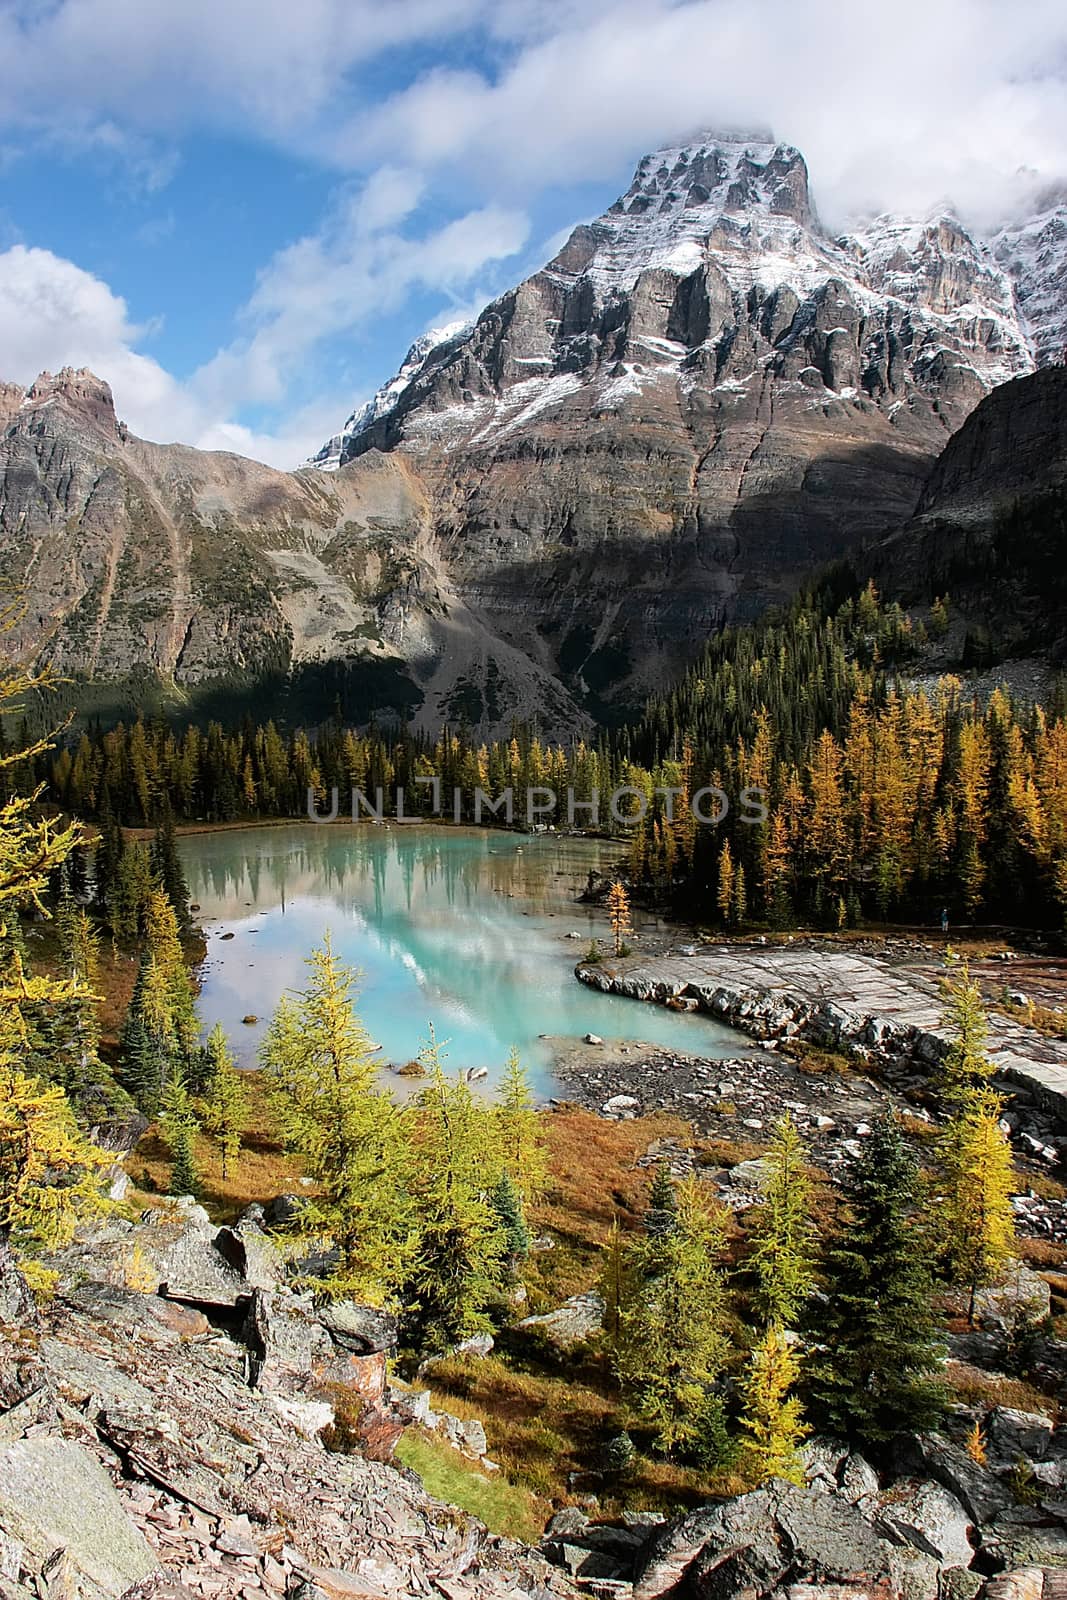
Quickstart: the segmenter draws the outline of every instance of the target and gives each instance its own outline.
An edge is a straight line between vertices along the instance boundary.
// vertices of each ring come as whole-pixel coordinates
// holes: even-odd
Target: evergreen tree
[[[192,927],[189,890],[178,850],[173,813],[169,801],[164,798],[161,821],[156,831],[151,851],[152,872],[166,894],[174,912],[179,932],[183,937]]]
[[[505,1255],[512,1268],[530,1253],[530,1236],[523,1210],[522,1199],[509,1174],[504,1171],[493,1189],[490,1202],[505,1242]]]
[[[172,1167],[168,1192],[173,1196],[196,1195],[199,1190],[199,1179],[195,1158],[195,1138],[196,1124],[185,1120],[177,1126],[172,1146]]]
[[[642,1233],[624,1251],[625,1280],[615,1364],[620,1381],[643,1418],[651,1425],[660,1449],[700,1451],[704,1432],[722,1418],[712,1392],[727,1359],[725,1274],[721,1262],[725,1233],[724,1215],[701,1184],[691,1180],[678,1187],[676,1225],[661,1234]]]
[[[800,1402],[793,1392],[800,1375],[800,1362],[795,1348],[788,1343],[779,1325],[770,1324],[754,1348],[740,1386],[742,1399],[741,1425],[747,1435],[743,1447],[743,1461],[748,1475],[756,1485],[772,1478],[780,1478],[803,1486],[806,1478],[799,1450],[803,1439],[810,1430],[804,1422]]]
[[[774,1140],[767,1157],[772,1167],[759,1204],[751,1213],[753,1246],[748,1264],[756,1279],[755,1304],[764,1324],[791,1327],[814,1287],[816,1233],[812,1215],[812,1185],[806,1169],[804,1148],[791,1115],[787,1113],[777,1124]]]
[[[806,1371],[807,1412],[819,1430],[865,1445],[878,1445],[899,1433],[934,1427],[945,1406],[944,1390],[934,1376],[943,1346],[933,1304],[928,1242],[918,1223],[918,1171],[896,1118],[886,1116],[876,1124],[859,1157],[851,1163],[843,1185],[844,1217],[840,1233],[830,1245],[823,1264],[826,1298],[812,1314],[810,1336],[817,1344]]]
[[[209,1034],[206,1049],[207,1064],[205,1069],[206,1085],[201,1103],[201,1112],[205,1128],[218,1143],[221,1156],[221,1174],[224,1180],[229,1177],[231,1169],[239,1156],[248,1108],[245,1084],[229,1050],[221,1024],[216,1024]]]
[[[658,1236],[670,1231],[677,1223],[677,1204],[674,1185],[668,1165],[661,1161],[655,1166],[649,1188],[648,1205],[643,1217],[644,1228],[649,1235]]]
[[[547,1179],[547,1161],[540,1120],[536,1112],[527,1076],[516,1051],[511,1050],[497,1092],[493,1116],[496,1156],[525,1204],[535,1200],[543,1193]]]
[[[128,846],[122,850],[108,885],[106,909],[108,921],[115,939],[132,944],[141,930],[142,916],[152,885],[151,866],[147,852],[139,846]]]
[[[261,1059],[271,1087],[271,1105],[287,1143],[302,1159],[318,1190],[301,1210],[301,1224],[306,1235],[330,1237],[337,1251],[337,1262],[324,1285],[330,1293],[362,1297],[379,1304],[393,1297],[409,1269],[415,1241],[406,1112],[378,1087],[373,1043],[353,1008],[354,974],[336,959],[328,937],[309,959],[310,978],[307,989],[279,1003],[264,1042]]]
[[[122,1084],[126,1091],[146,1115],[153,1116],[157,1113],[167,1073],[163,1066],[159,1047],[150,1034],[142,1017],[132,1012],[124,1025],[122,1040],[122,1063],[119,1070]]]

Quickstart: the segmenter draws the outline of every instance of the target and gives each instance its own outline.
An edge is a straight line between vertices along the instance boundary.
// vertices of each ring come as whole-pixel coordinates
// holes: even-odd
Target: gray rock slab
[[[77,1443],[58,1437],[42,1436],[16,1441],[0,1451],[0,1526],[20,1541],[36,1566],[40,1566],[58,1550],[65,1550],[75,1570],[93,1596],[117,1598],[158,1569],[157,1559],[125,1512],[118,1495],[102,1466]]]

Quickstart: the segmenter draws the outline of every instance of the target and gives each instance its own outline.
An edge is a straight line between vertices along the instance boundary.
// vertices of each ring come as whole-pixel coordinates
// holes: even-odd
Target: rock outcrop
[[[354,722],[377,713],[439,721],[439,699],[488,672],[495,685],[490,728],[543,707],[557,728],[582,727],[586,721],[564,689],[524,653],[497,640],[454,590],[434,535],[434,515],[426,490],[412,464],[400,456],[368,458],[355,473],[279,472],[240,457],[136,440],[117,419],[109,387],[88,372],[44,374],[25,394],[15,388],[0,393],[0,576],[25,602],[10,638],[19,654],[73,681],[72,697],[108,716],[167,701],[208,705],[231,718],[272,689],[275,707],[312,719],[338,696]]]
[[[913,518],[873,553],[870,566],[877,581],[906,601],[947,593],[956,609],[986,626],[999,655],[1027,649],[1061,658],[1067,643],[1067,582],[1064,577],[1063,540],[1067,517],[1067,368],[1060,364],[1000,386],[980,404],[946,446],[927,481]]]
[[[50,1261],[59,1274],[58,1296],[45,1313],[38,1315],[9,1254],[0,1247],[0,1595],[5,1600],[183,1600],[189,1597],[396,1600],[439,1593],[451,1600],[543,1600],[572,1594],[569,1583],[536,1553],[489,1535],[481,1524],[430,1499],[412,1476],[372,1456],[383,1435],[363,1433],[361,1421],[391,1405],[385,1386],[386,1352],[396,1334],[391,1318],[344,1302],[319,1313],[307,1297],[243,1280],[235,1304],[226,1281],[210,1275],[226,1262],[198,1207],[167,1204],[137,1223],[111,1223],[97,1279],[90,1240]],[[161,1225],[194,1278],[196,1306],[165,1297],[162,1287],[121,1288],[115,1282],[117,1261],[153,1260]]]

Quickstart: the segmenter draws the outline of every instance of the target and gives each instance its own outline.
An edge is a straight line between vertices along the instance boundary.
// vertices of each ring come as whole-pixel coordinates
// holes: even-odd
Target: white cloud
[[[343,200],[318,233],[302,238],[278,253],[260,275],[242,318],[251,332],[215,356],[192,380],[200,392],[215,395],[217,404],[276,404],[284,398],[291,371],[321,340],[340,337],[366,323],[371,317],[396,307],[416,288],[436,289],[455,295],[467,289],[484,267],[515,254],[527,240],[528,222],[523,212],[497,206],[482,207],[421,236],[388,229],[371,233],[367,228],[368,210],[361,195],[355,202]],[[381,214],[382,193],[372,185],[371,214]]]
[[[418,186],[405,174],[382,174],[357,195],[344,195],[321,229],[280,251],[261,273],[241,318],[245,332],[183,382],[137,348],[153,329],[132,323],[125,301],[100,279],[47,250],[17,245],[0,254],[0,345],[4,378],[27,384],[41,371],[67,365],[88,366],[111,384],[119,413],[137,434],[162,441],[183,440],[205,448],[233,450],[290,468],[315,450],[351,408],[352,394],[326,397],[288,417],[277,431],[250,428],[238,419],[247,407],[285,407],[292,380],[322,341],[351,333],[419,287],[469,297],[482,270],[522,248],[529,227],[524,213],[496,206],[483,207],[420,235],[374,225],[399,221],[415,204]]]
[[[512,4],[513,16],[532,10],[542,26],[511,55],[498,76],[436,68],[356,122],[343,137],[422,168],[465,168],[488,186],[607,177],[651,147],[699,129],[768,126],[805,150],[823,207],[833,223],[866,208],[919,209],[951,195],[963,209],[982,216],[1008,207],[1019,190],[1019,168],[1032,167],[1048,178],[1067,174],[1067,15],[1060,0],[1032,0],[1006,14],[1001,0],[901,0],[891,9],[832,0],[700,0],[647,0],[640,7],[620,3],[564,11],[566,26],[552,30],[544,25],[551,8]]]

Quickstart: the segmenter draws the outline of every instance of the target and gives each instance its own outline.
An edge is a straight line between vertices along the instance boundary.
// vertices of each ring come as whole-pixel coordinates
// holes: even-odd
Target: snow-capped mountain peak
[[[498,436],[582,406],[613,410],[660,383],[688,397],[695,386],[771,382],[802,385],[895,415],[901,406],[934,405],[935,414],[960,421],[987,390],[1061,354],[1067,334],[1067,211],[1061,195],[1042,215],[987,242],[943,206],[918,219],[883,213],[835,239],[821,227],[812,202],[805,159],[796,147],[761,135],[705,134],[642,157],[628,190],[596,221],[578,226],[548,266],[490,306],[468,330],[439,330],[413,346],[398,375],[325,446],[317,464],[332,465],[372,448],[487,445]]]
[[[997,261],[1013,280],[1018,304],[1033,346],[1034,354],[1039,367],[1067,362],[1067,190],[1062,189],[1043,198],[1036,214],[1026,221],[1005,226],[992,238],[991,247]]]

